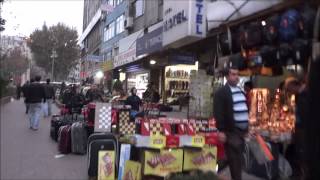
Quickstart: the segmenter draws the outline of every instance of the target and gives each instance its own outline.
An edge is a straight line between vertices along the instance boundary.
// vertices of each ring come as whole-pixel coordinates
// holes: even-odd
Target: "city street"
[[[74,179],[78,180],[83,179],[87,179],[87,171],[86,156],[76,155],[71,154],[63,156],[64,155],[59,155],[57,148],[57,143],[50,139],[49,135],[50,123],[50,118],[42,118],[40,122],[40,127],[38,131],[33,131],[29,129],[29,124],[25,110],[23,100],[15,100],[13,101],[1,106],[1,175],[1,179],[7,180],[12,179],[42,179],[40,180],[49,179],[55,180],[62,179]],[[58,113],[57,108],[54,108],[54,113]]]

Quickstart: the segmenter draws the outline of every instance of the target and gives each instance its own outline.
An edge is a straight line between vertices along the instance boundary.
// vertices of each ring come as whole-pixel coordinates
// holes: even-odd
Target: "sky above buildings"
[[[61,22],[72,28],[76,28],[79,37],[82,33],[83,9],[83,0],[5,0],[1,9],[1,16],[7,21],[5,26],[6,30],[2,32],[2,35],[6,35],[13,36],[17,35],[20,36],[28,36],[36,29],[41,29],[42,25],[46,23],[48,27],[56,24]]]

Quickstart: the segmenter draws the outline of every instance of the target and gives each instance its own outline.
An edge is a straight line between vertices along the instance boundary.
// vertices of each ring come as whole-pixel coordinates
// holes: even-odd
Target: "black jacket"
[[[53,86],[49,84],[45,84],[44,86],[45,94],[46,99],[55,99],[55,92]]]
[[[28,103],[41,103],[42,101],[45,102],[45,93],[43,85],[42,85],[39,83],[31,83],[31,84],[27,86],[26,91],[26,98],[28,99]]]
[[[232,93],[230,87],[226,83],[226,85],[222,87],[215,92],[214,99],[214,106],[213,113],[216,120],[217,128],[221,131],[226,132],[230,132],[234,131],[235,127],[234,113],[233,108],[233,104]]]

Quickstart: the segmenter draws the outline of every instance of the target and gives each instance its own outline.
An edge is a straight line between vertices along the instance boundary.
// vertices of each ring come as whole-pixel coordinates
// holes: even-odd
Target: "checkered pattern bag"
[[[120,122],[119,125],[120,126],[119,130],[119,134],[122,135],[131,135],[136,133],[136,126],[134,122]]]
[[[154,122],[150,121],[150,135],[161,135],[159,134],[163,135],[163,128],[161,123],[159,122]]]
[[[119,113],[119,123],[122,122],[130,122],[130,112],[127,110],[121,110]]]
[[[95,115],[94,130],[96,132],[111,132],[111,122],[112,124],[111,115],[111,104],[109,103],[98,103],[97,101],[96,106]]]

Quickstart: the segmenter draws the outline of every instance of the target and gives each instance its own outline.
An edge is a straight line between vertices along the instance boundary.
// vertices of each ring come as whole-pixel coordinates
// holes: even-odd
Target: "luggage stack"
[[[50,133],[50,138],[58,143],[58,149],[60,153],[65,154],[73,153],[78,154],[86,154],[87,144],[87,140],[89,135],[91,131],[91,128],[86,124],[84,116],[80,114],[66,114],[62,115],[53,115],[51,120]]]

